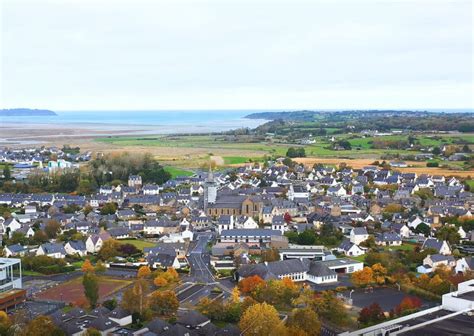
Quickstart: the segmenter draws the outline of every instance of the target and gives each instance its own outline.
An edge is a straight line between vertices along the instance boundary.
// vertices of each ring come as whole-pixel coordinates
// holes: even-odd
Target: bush
[[[429,167],[439,167],[439,163],[437,162],[427,162],[426,166]]]

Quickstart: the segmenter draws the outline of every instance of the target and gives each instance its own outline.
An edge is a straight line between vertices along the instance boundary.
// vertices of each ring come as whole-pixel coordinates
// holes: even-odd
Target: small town
[[[270,321],[283,333],[300,329],[308,335],[364,335],[388,330],[409,334],[411,329],[427,334],[440,327],[459,335],[458,323],[466,323],[466,336],[472,332],[472,322],[464,313],[471,310],[474,300],[474,196],[462,179],[449,176],[397,172],[397,167],[378,163],[355,170],[342,162],[337,166],[304,166],[285,156],[260,163],[248,163],[240,167],[218,169],[210,161],[208,169],[173,177],[146,155],[124,153],[94,156],[89,153],[66,155],[69,148],[2,149],[2,191],[9,190],[0,194],[2,246],[2,288],[0,308],[8,314],[1,318],[4,330],[16,325],[34,329],[45,318],[51,331],[72,335],[239,335],[247,329],[260,328],[256,315]],[[92,165],[105,173],[88,181],[84,168]]]

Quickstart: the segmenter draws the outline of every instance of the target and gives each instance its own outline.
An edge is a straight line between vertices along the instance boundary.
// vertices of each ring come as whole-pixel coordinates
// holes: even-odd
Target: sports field
[[[87,303],[82,282],[82,277],[78,277],[48,289],[36,295],[36,298],[44,300],[59,301],[67,303],[72,303],[78,305],[83,305]],[[99,279],[99,301],[102,301],[114,293],[124,288],[132,283],[132,281],[100,276]]]

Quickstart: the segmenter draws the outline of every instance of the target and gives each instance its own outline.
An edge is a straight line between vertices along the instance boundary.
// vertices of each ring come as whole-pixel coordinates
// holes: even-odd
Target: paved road
[[[189,279],[195,282],[210,283],[214,283],[215,281],[214,277],[211,270],[209,253],[206,249],[207,245],[211,238],[210,234],[200,234],[197,238],[196,244],[189,253],[187,258],[190,265],[191,270]]]

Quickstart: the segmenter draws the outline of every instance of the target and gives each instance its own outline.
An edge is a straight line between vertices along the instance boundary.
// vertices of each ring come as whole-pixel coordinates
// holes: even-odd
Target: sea
[[[264,112],[270,110],[159,110],[155,111],[54,111],[58,116],[16,116],[0,117],[0,123],[3,127],[23,125],[32,126],[36,125],[51,126],[72,126],[83,129],[95,129],[116,131],[123,130],[135,131],[141,134],[203,133],[218,132],[241,128],[254,128],[266,122],[266,120],[244,118],[250,114],[256,112]]]

